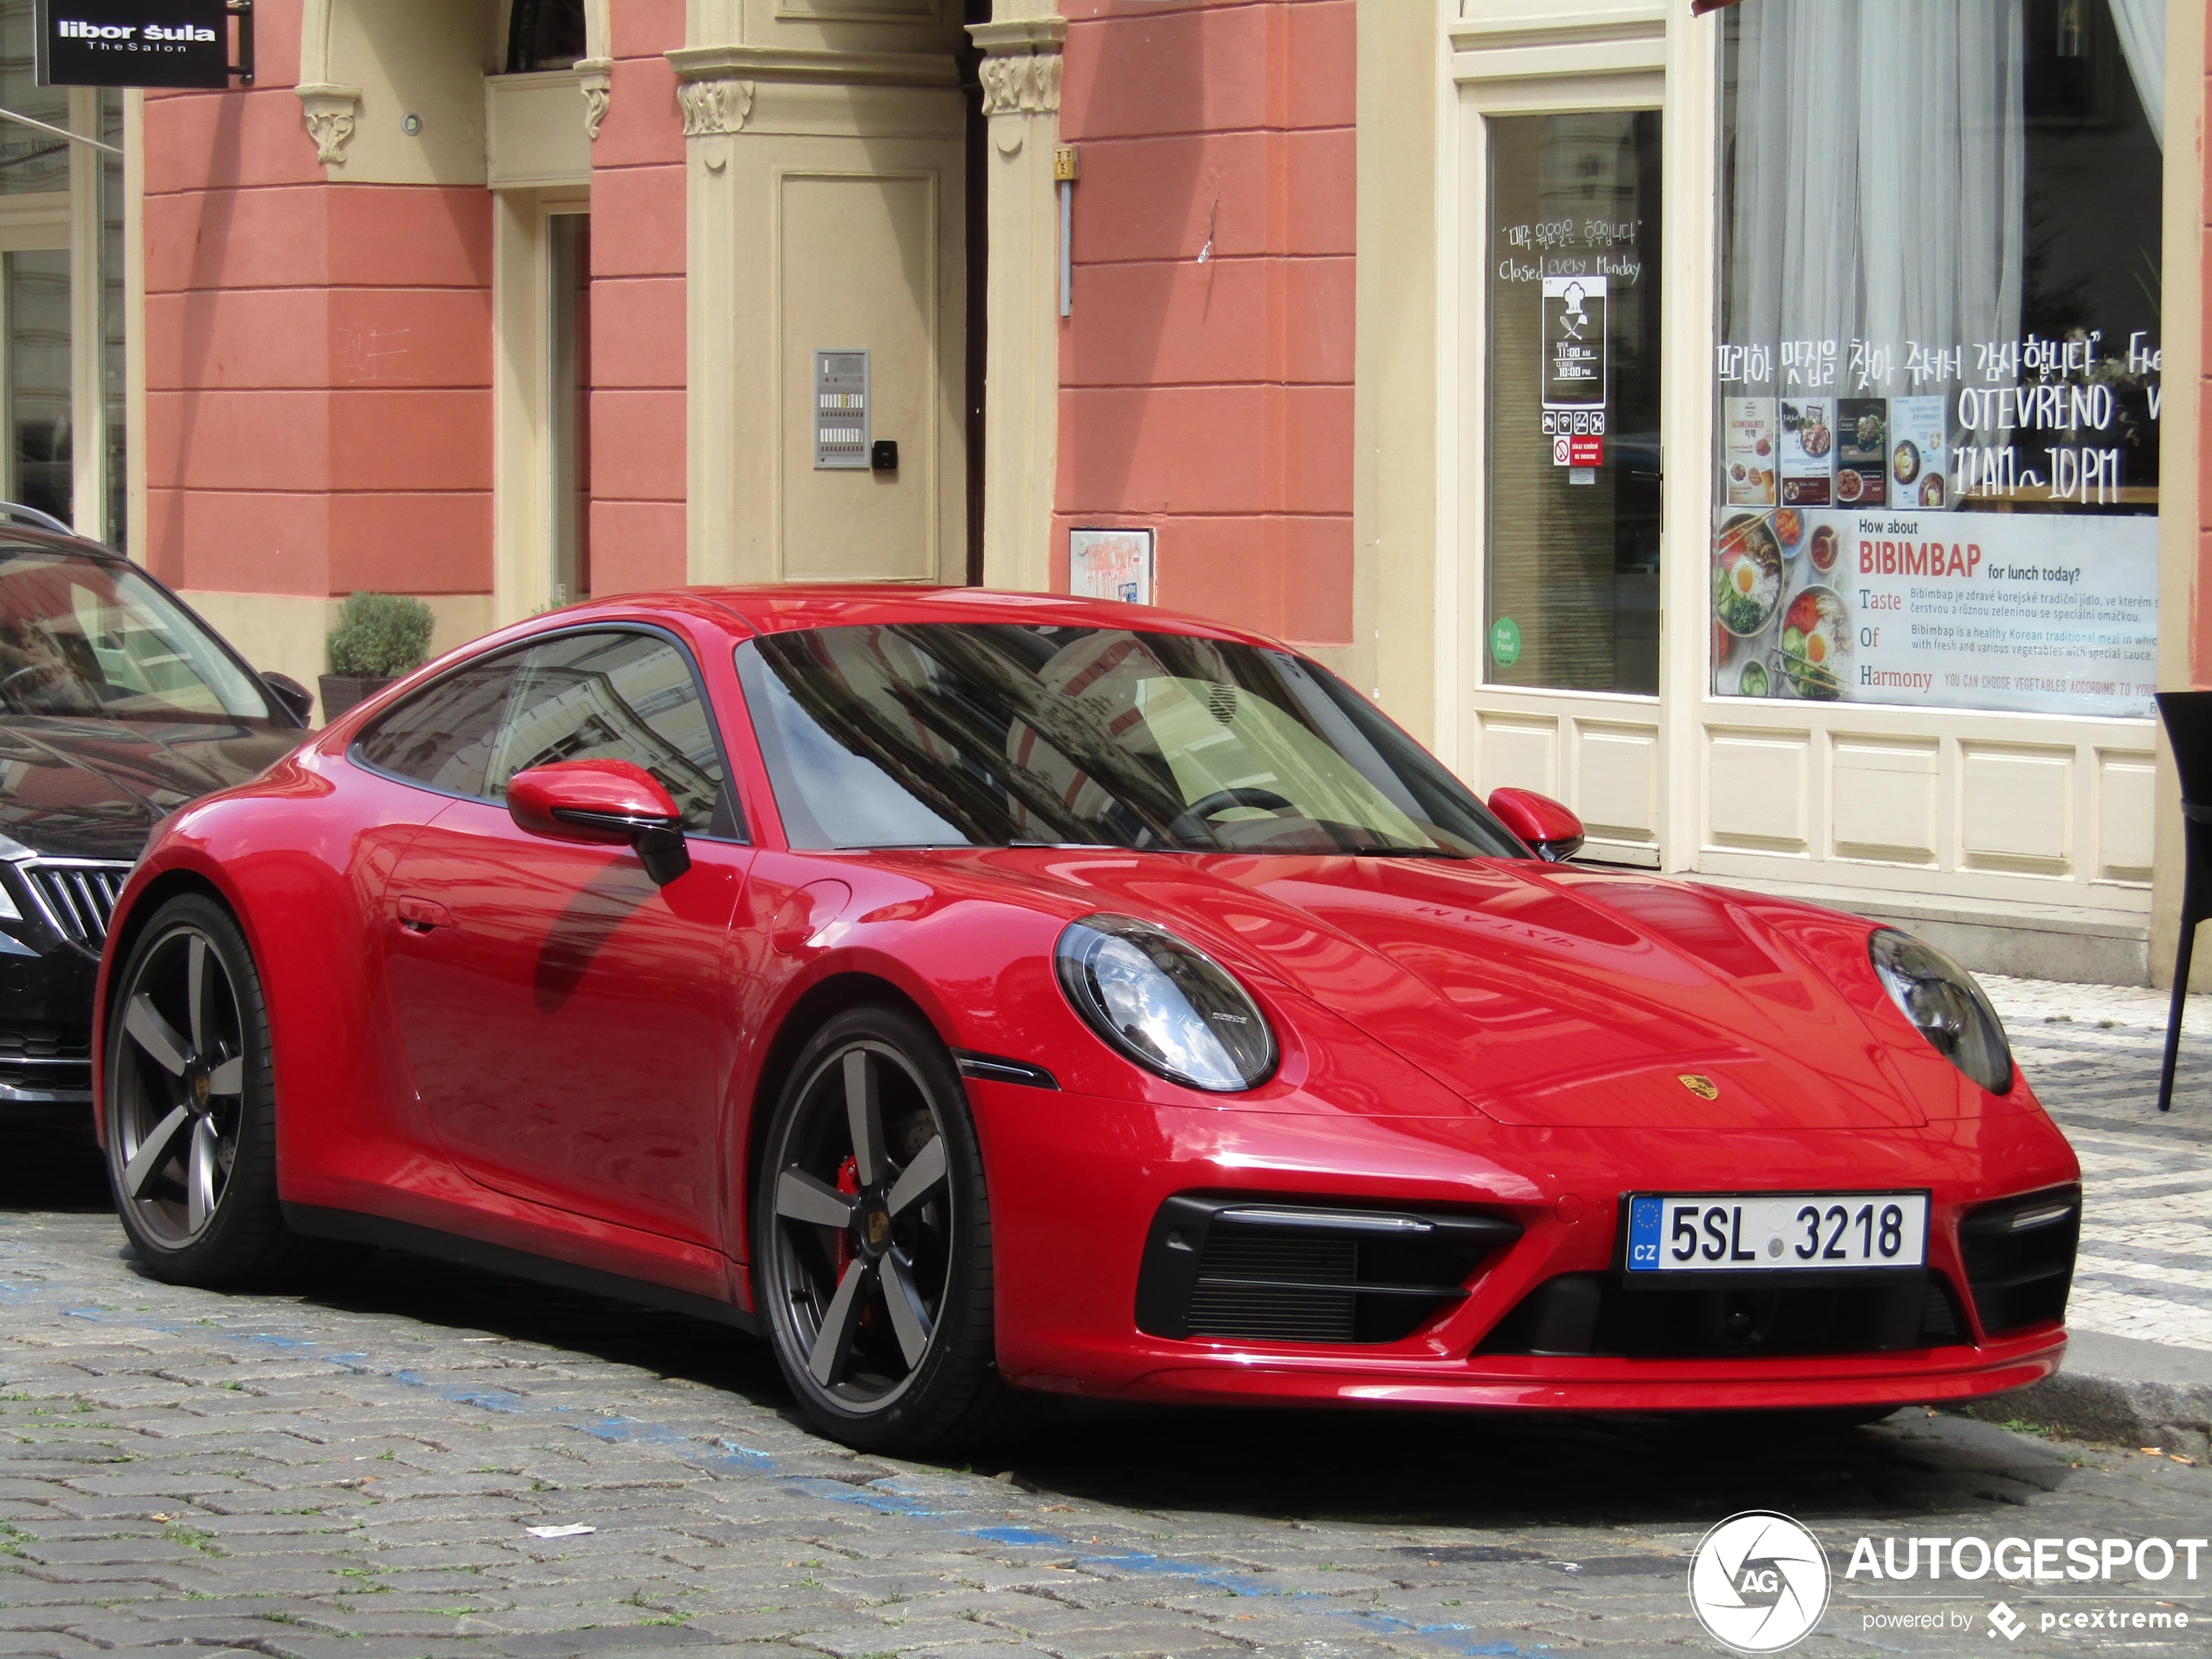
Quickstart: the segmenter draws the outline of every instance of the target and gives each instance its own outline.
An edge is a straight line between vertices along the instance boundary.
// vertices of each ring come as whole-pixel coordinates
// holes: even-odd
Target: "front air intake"
[[[1330,1344],[1383,1343],[1406,1338],[1466,1296],[1466,1284],[1486,1258],[1519,1238],[1521,1228],[1510,1220],[1474,1214],[1401,1211],[1304,1202],[1277,1203],[1246,1196],[1184,1195],[1164,1202],[1150,1230],[1137,1290],[1136,1323],[1146,1334],[1178,1339],[1205,1338]]]
[[[2063,1320],[2081,1226],[2081,1193],[2079,1186],[2067,1186],[1982,1205],[1969,1212],[1959,1225],[1959,1246],[1977,1314],[1986,1334],[1995,1335],[2040,1322]]]

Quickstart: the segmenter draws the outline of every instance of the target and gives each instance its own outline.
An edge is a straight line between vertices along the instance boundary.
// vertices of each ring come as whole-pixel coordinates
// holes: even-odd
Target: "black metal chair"
[[[2180,780],[2185,836],[2185,872],[2173,988],[2158,1099],[2161,1112],[2170,1109],[2196,926],[2212,914],[2212,690],[2156,693],[2155,699],[2173,750]]]

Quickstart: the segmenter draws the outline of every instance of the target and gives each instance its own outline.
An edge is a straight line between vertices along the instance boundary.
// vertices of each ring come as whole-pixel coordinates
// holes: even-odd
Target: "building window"
[[[1722,296],[1716,392],[1719,469],[1712,565],[1712,690],[1718,695],[2116,715],[2149,713],[2156,635],[2163,0],[1928,0],[1910,10],[1856,0],[1759,0],[1730,13],[1723,35]]]
[[[62,129],[70,125],[69,89],[37,85],[36,78],[36,24],[31,0],[8,0],[0,5],[0,106]],[[66,192],[70,187],[71,142],[16,123],[0,124],[0,196]]]
[[[1488,121],[1490,249],[1486,266],[1488,486],[1485,664],[1490,685],[1648,695],[1658,692],[1660,531],[1661,114],[1655,111],[1492,117]]]
[[[505,70],[509,74],[570,68],[587,53],[583,0],[512,0]]]

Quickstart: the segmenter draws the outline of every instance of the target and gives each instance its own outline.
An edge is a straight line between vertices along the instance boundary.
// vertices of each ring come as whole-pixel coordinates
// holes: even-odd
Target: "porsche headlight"
[[[1939,951],[1912,936],[1893,929],[1880,929],[1870,936],[1869,953],[1875,970],[1905,1016],[1967,1076],[1993,1095],[2008,1092],[2013,1080],[2013,1061],[2000,1017],[1973,976]]]
[[[1209,1092],[1236,1092],[1256,1088],[1272,1074],[1277,1060],[1275,1038],[1260,1008],[1238,981],[1204,954],[1164,929],[1133,918],[1098,914],[1071,923],[1062,931],[1055,951],[1058,978],[1071,1003],[1102,1038],[1140,1065],[1170,1080]]]

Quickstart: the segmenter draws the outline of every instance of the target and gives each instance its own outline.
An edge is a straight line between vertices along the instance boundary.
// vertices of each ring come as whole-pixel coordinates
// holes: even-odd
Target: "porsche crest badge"
[[[1679,1074],[1677,1080],[1686,1089],[1703,1099],[1709,1101],[1716,1099],[1720,1092],[1719,1086],[1708,1077],[1696,1074]]]

